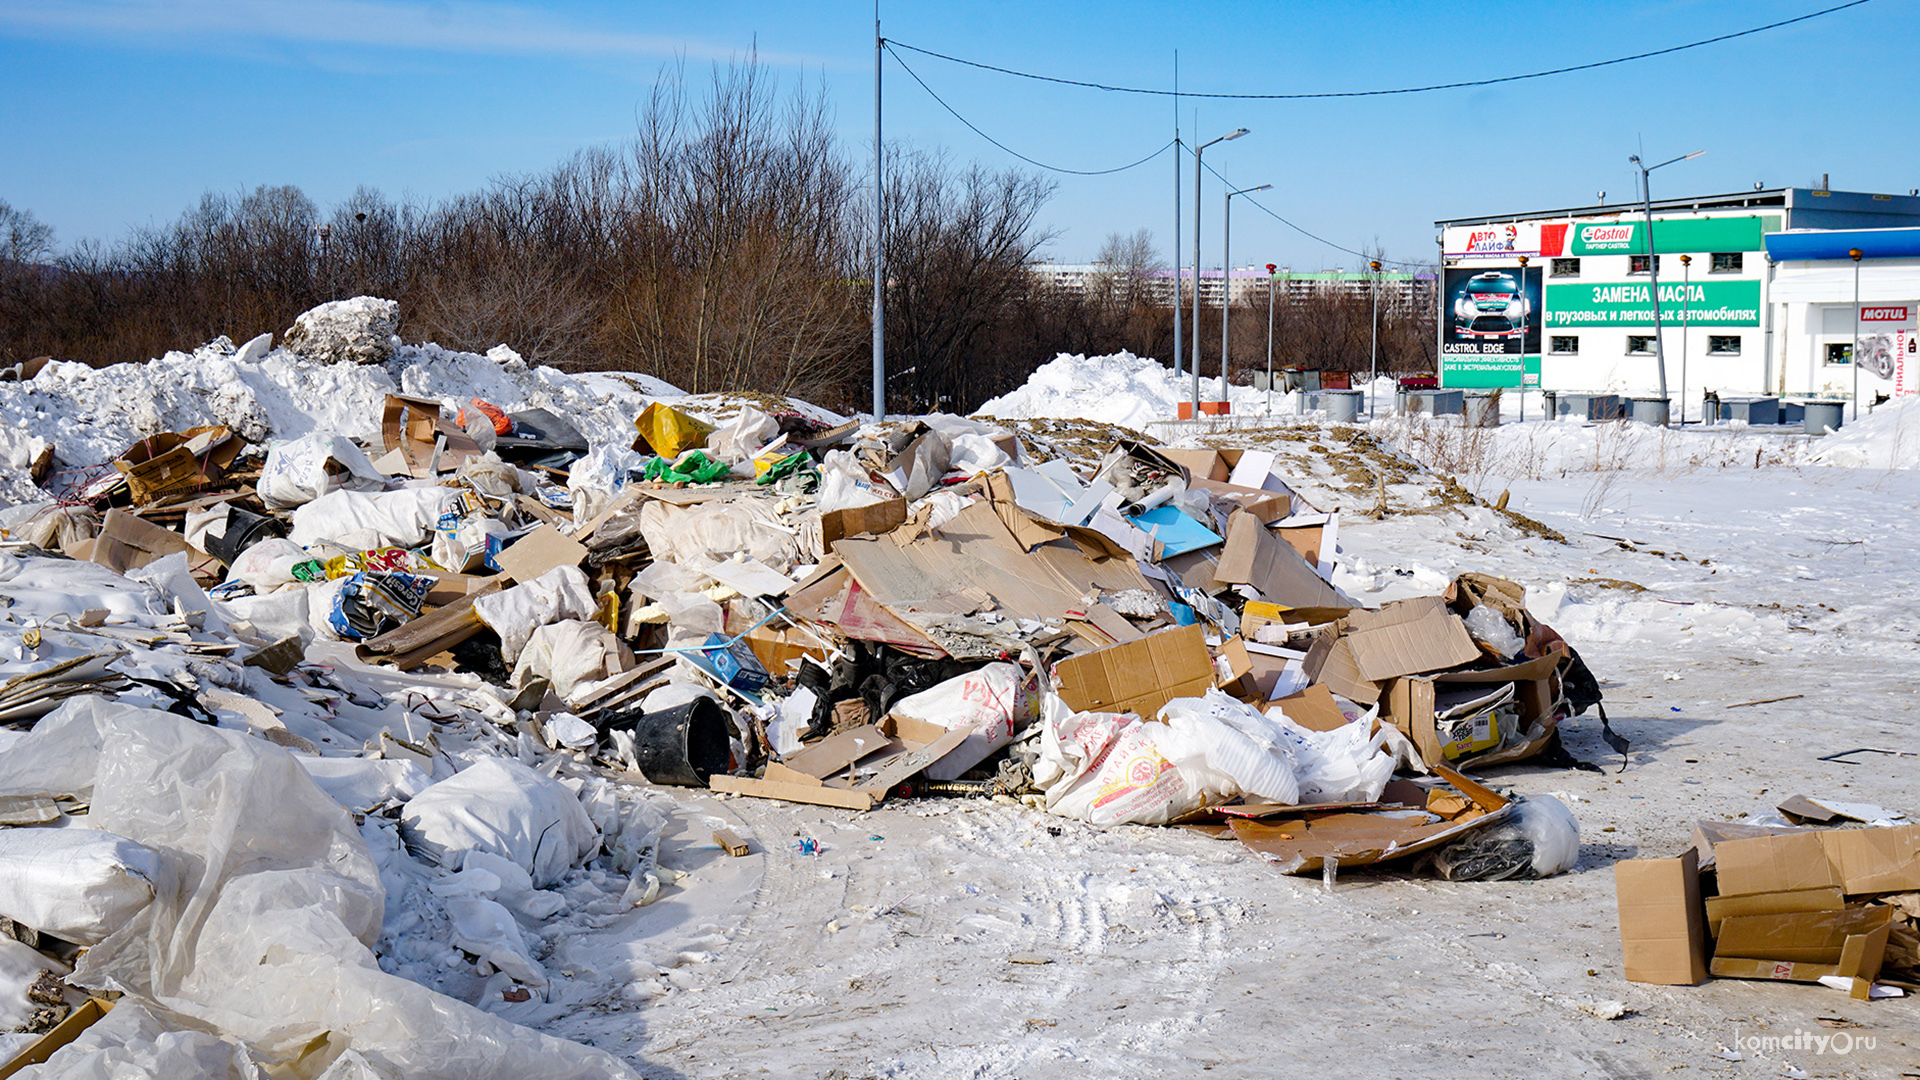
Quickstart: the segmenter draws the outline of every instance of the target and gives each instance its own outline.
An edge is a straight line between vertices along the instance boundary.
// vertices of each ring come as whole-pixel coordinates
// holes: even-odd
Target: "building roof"
[[[1731,193],[1656,200],[1651,203],[1654,213],[1692,213],[1749,209],[1782,208],[1789,213],[1788,227],[1861,227],[1879,223],[1876,219],[1894,219],[1891,223],[1920,225],[1920,196],[1837,191],[1808,188],[1773,188]],[[1614,203],[1527,212],[1464,217],[1435,221],[1437,227],[1518,222],[1557,218],[1601,217],[1643,212],[1644,204],[1630,198]]]
[[[1863,259],[1920,257],[1920,228],[1889,228],[1885,229],[1799,230],[1769,234],[1764,238],[1768,257],[1776,261],[1801,260],[1851,260],[1850,250],[1860,249]]]

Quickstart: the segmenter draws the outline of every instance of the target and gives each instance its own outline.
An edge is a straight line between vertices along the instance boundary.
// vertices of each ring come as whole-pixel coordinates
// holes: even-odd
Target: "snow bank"
[[[1811,460],[1820,464],[1857,468],[1896,469],[1920,466],[1920,397],[1904,396],[1873,409],[1857,421],[1849,420],[1836,432],[1821,439]]]
[[[975,414],[1005,419],[1042,418],[1077,419],[1120,425],[1141,431],[1151,422],[1175,419],[1179,402],[1192,400],[1192,376],[1176,376],[1170,368],[1153,359],[1124,352],[1096,357],[1063,353],[1037,369],[1022,387],[982,404]],[[1264,408],[1267,392],[1243,386],[1228,387],[1235,412]],[[1201,379],[1201,400],[1221,400],[1222,382],[1217,378]]]

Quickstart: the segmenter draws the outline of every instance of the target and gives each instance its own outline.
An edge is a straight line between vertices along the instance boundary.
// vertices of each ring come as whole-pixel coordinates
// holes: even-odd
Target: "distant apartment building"
[[[1234,304],[1264,306],[1271,290],[1275,304],[1302,304],[1321,297],[1346,296],[1366,301],[1377,287],[1383,314],[1420,313],[1433,307],[1437,277],[1432,272],[1350,272],[1341,267],[1330,271],[1297,272],[1285,266],[1270,276],[1262,266],[1234,268],[1229,275],[1217,269],[1201,271],[1198,284],[1202,306],[1219,307],[1223,289]],[[1030,265],[1029,271],[1046,286],[1073,295],[1085,295],[1112,269],[1100,263],[1065,264],[1045,262]],[[1149,297],[1162,306],[1171,304],[1174,293],[1174,271],[1163,270],[1145,279]],[[1180,291],[1185,303],[1193,302],[1194,272],[1183,269],[1180,275]]]

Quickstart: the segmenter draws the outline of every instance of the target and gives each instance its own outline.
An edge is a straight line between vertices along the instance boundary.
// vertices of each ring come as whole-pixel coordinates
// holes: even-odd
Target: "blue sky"
[[[396,198],[439,199],[474,189],[503,174],[543,170],[579,147],[624,139],[661,66],[682,59],[695,69],[754,49],[786,81],[825,82],[849,149],[865,160],[872,132],[872,6],[870,2],[542,3],[369,0],[0,0],[0,197],[57,227],[56,242],[122,239],[131,226],[169,221],[208,191],[295,183],[325,208],[367,183]],[[1501,86],[1391,97],[1297,101],[1183,100],[1179,125],[1191,144],[1245,125],[1250,136],[1209,149],[1206,160],[1241,186],[1275,185],[1252,199],[1348,249],[1383,245],[1390,258],[1432,258],[1435,218],[1590,204],[1597,190],[1624,201],[1636,188],[1627,156],[1643,148],[1650,162],[1704,148],[1707,155],[1654,173],[1656,198],[1815,182],[1824,171],[1837,189],[1901,193],[1920,186],[1915,81],[1920,70],[1920,0],[1877,0],[1809,22],[1651,60]],[[1112,84],[1171,87],[1177,48],[1182,90],[1233,93],[1346,91],[1478,79],[1595,61],[1676,44],[1812,12],[1837,0],[1622,0],[1612,3],[1230,4],[882,2],[883,32],[896,41],[1015,69]],[[907,64],[966,118],[1014,150],[1062,167],[1097,170],[1133,161],[1169,140],[1176,119],[1170,99],[1046,85],[903,52]],[[1110,177],[1064,176],[1042,219],[1060,234],[1046,252],[1062,262],[1090,259],[1107,233],[1148,227],[1171,257],[1173,163],[1167,157]],[[1024,166],[967,129],[887,59],[886,134],[997,167]],[[1242,199],[1234,207],[1233,261],[1320,270],[1359,262],[1266,216]],[[1219,265],[1222,187],[1206,177],[1203,263]],[[1192,159],[1180,179],[1190,216]]]

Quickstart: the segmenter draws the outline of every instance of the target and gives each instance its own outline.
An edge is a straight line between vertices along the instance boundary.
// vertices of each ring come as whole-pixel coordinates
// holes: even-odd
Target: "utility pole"
[[[879,0],[875,0],[874,129],[874,223],[875,227],[873,271],[872,320],[872,356],[873,370],[872,405],[875,422],[883,421],[885,417],[884,305],[883,301],[885,225],[884,214],[884,145],[882,135],[882,60],[884,40],[881,35]]]

